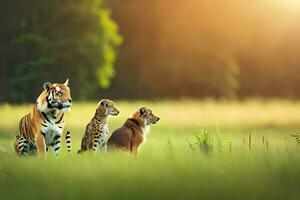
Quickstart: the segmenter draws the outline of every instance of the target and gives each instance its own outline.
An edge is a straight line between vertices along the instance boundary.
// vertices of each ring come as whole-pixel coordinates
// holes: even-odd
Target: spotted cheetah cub
[[[111,115],[115,116],[119,114],[119,112],[115,106],[113,101],[106,99],[102,99],[99,103],[97,107],[96,112],[90,123],[87,124],[84,136],[83,136],[81,144],[81,149],[77,152],[79,153],[90,150],[97,151],[104,151],[108,137],[109,129],[108,131],[107,119],[109,115]]]

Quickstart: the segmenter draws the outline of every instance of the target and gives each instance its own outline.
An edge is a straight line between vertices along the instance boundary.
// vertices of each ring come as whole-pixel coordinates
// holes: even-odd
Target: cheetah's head
[[[110,100],[106,99],[104,99],[100,101],[97,107],[97,111],[101,112],[102,113],[107,116],[109,115],[116,116],[120,113],[116,107],[115,106],[114,102]]]

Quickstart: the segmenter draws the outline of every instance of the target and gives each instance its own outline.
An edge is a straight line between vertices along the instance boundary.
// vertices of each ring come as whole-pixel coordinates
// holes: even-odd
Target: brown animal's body
[[[20,121],[19,125],[19,129],[20,133],[16,136],[16,140],[14,144],[15,150],[18,155],[34,154],[37,150],[39,153],[43,153],[47,150],[49,146],[54,146],[55,155],[58,155],[60,147],[61,136],[63,131],[64,125],[64,112],[70,111],[71,104],[72,98],[71,100],[70,90],[68,86],[68,80],[64,84],[60,84],[56,83],[55,84],[47,83],[44,84],[44,90],[41,94],[37,100],[37,102],[33,108],[32,112],[23,117]]]
[[[98,151],[96,150],[104,151],[105,149],[106,144],[109,132],[109,131],[107,123],[107,119],[109,115],[113,115],[115,116],[119,114],[119,112],[115,107],[113,102],[109,100],[105,99],[101,100],[97,107],[96,112],[90,123],[87,124],[84,136],[83,136],[81,144],[81,149],[77,152],[80,153],[89,150]]]
[[[136,155],[138,152],[139,147],[145,140],[145,135],[150,124],[154,124],[158,122],[159,118],[152,114],[152,112],[150,109],[143,107],[133,115],[133,117],[126,120],[126,121],[122,127],[114,131],[110,138],[109,138],[107,143],[109,151],[120,150],[132,153]]]

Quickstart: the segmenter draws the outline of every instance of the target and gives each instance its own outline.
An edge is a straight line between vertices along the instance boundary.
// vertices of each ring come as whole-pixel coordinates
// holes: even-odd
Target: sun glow
[[[296,9],[300,8],[300,0],[278,0],[279,3],[283,6],[285,6],[291,8],[298,8]]]

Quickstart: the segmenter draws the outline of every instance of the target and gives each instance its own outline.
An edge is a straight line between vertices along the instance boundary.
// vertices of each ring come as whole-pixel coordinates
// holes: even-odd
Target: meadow
[[[22,105],[18,106],[6,105],[0,105],[0,199],[131,199],[171,199],[175,200],[204,199],[296,199],[300,199],[300,146],[294,136],[300,133],[300,102],[296,101],[274,100],[249,100],[241,102],[234,101],[194,100],[180,100],[176,101],[137,101],[131,102],[119,101],[115,102],[121,113],[116,117],[110,117],[109,122],[111,132],[120,126],[139,107],[146,105],[152,109],[161,119],[160,123],[152,126],[146,142],[141,148],[137,157],[121,153],[110,153],[98,154],[88,153],[80,155],[76,154],[86,125],[94,114],[97,102],[81,103],[74,103],[71,112],[66,115],[66,130],[70,130],[72,135],[73,150],[72,154],[67,153],[64,144],[59,157],[55,158],[50,148],[46,158],[36,157],[17,157],[13,148],[13,143],[18,130],[18,121],[22,116],[31,111],[33,105]]]

